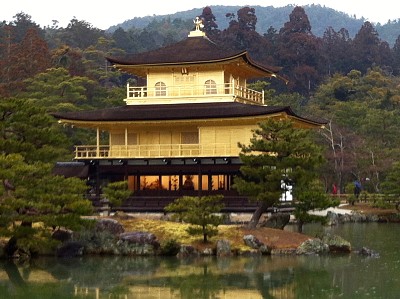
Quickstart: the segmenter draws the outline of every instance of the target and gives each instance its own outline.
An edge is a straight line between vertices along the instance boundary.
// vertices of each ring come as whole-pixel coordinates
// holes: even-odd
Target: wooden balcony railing
[[[217,143],[213,144],[208,144],[204,145],[200,144],[155,144],[133,145],[117,145],[109,146],[81,145],[75,147],[75,158],[80,159],[105,158],[164,158],[187,157],[207,157],[230,156],[238,156],[240,151],[238,147],[232,145],[227,143]]]
[[[215,97],[238,97],[243,100],[259,104],[264,104],[264,92],[260,92],[238,85],[231,83],[224,83],[226,84],[202,85],[166,86],[162,88],[158,87],[139,86],[131,86],[127,83],[127,98],[126,100],[127,104],[133,104],[137,101],[153,98],[161,99],[172,98],[177,99],[191,97],[202,97],[206,98]]]

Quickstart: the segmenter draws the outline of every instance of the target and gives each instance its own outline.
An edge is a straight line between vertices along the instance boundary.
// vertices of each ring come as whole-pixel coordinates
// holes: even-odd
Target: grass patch
[[[119,220],[126,231],[141,231],[153,233],[161,243],[165,242],[169,240],[174,240],[181,244],[190,244],[195,246],[196,248],[211,247],[215,246],[217,241],[221,239],[228,239],[231,243],[231,247],[234,249],[239,249],[243,250],[250,249],[243,243],[243,235],[241,231],[241,227],[237,225],[222,225],[218,226],[218,235],[210,238],[208,243],[202,243],[203,237],[201,236],[192,236],[188,234],[186,230],[190,225],[190,224],[169,221],[161,220],[145,219],[133,218],[126,220]]]
[[[265,228],[260,228],[253,230],[248,230],[240,225],[222,225],[218,226],[218,235],[210,238],[208,243],[202,243],[202,236],[190,236],[186,231],[189,224],[175,222],[163,220],[133,218],[124,220],[118,219],[126,231],[142,231],[152,233],[156,236],[160,243],[166,242],[173,240],[181,244],[192,245],[200,250],[206,248],[215,248],[218,240],[224,239],[229,240],[233,251],[245,251],[251,249],[243,242],[243,236],[247,234],[253,234],[263,243],[274,248],[295,248],[311,237],[304,235],[275,229]]]

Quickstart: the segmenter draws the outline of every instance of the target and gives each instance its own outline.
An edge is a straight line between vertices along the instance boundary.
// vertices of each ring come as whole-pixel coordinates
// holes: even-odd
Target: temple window
[[[174,76],[174,81],[175,85],[191,85],[195,83],[196,79],[196,75],[194,74],[181,75],[179,74]]]
[[[131,145],[137,145],[138,143],[138,134],[136,133],[128,133],[128,144]]]
[[[166,96],[166,84],[163,82],[157,82],[155,85],[155,96]]]
[[[222,174],[208,175],[186,174],[182,174],[180,175],[150,175],[134,176],[132,175],[128,177],[128,182],[129,190],[135,191],[140,190],[163,190],[168,191],[189,190],[219,191],[227,191],[231,189],[231,182],[232,178],[230,175]]]
[[[205,94],[215,94],[217,93],[216,82],[213,80],[208,80],[206,81],[205,82]]]
[[[229,176],[227,175],[213,175],[208,178],[212,181],[209,182],[209,190],[229,190]]]
[[[164,184],[163,179],[162,181],[162,176],[142,176],[141,179],[140,184],[140,188],[143,190],[166,190],[167,188]]]
[[[111,136],[110,140],[110,144],[115,145],[124,145],[125,143],[125,137],[124,133],[113,133]]]
[[[198,132],[182,132],[181,135],[181,143],[184,144],[198,144],[199,142],[199,136]]]

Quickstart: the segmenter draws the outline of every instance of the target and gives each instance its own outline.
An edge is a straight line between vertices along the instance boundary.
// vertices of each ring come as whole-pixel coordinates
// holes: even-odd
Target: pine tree
[[[325,216],[314,215],[309,213],[309,211],[316,210],[314,211],[323,210],[333,206],[336,206],[341,202],[325,192],[322,183],[318,180],[312,180],[301,186],[299,186],[296,191],[296,201],[295,210],[294,214],[297,220],[298,232],[302,232],[303,224],[311,222],[325,222]]]
[[[68,178],[52,175],[51,170],[53,164],[40,162],[26,163],[21,155],[17,154],[1,155],[0,156],[0,179],[3,183],[3,187],[0,193],[0,235],[9,239],[6,249],[6,254],[12,257],[16,253],[30,256],[39,253],[47,252],[57,244],[50,237],[53,230],[59,228],[77,230],[86,222],[80,216],[91,214],[92,208],[91,202],[84,198],[86,186],[84,181],[77,178]]]
[[[0,188],[0,236],[8,238],[7,254],[12,256],[17,253],[29,256],[41,252],[48,252],[56,243],[50,237],[54,229],[60,228],[78,230],[84,222],[80,216],[91,214],[93,204],[83,197],[87,187],[84,181],[77,178],[67,178],[53,175],[52,170],[55,162],[67,153],[68,142],[65,136],[61,131],[54,118],[47,114],[38,101],[25,99],[8,99],[0,102],[0,136],[0,182],[4,188]]]
[[[316,169],[323,162],[320,148],[313,143],[310,137],[310,130],[297,128],[291,120],[277,120],[271,118],[259,124],[259,128],[254,130],[254,133],[249,145],[239,144],[241,151],[240,157],[243,163],[240,169],[241,175],[234,179],[234,187],[240,194],[248,196],[250,200],[256,201],[261,203],[253,215],[249,223],[249,228],[255,228],[262,214],[269,208],[279,203],[282,192],[281,185],[282,181],[289,179],[293,182],[294,186],[293,192],[295,196],[299,194],[317,175]]]
[[[116,181],[118,182],[113,182],[109,183],[103,188],[103,192],[106,199],[110,201],[111,206],[115,207],[120,206],[123,202],[125,200],[132,194],[132,191],[128,189],[128,185],[127,181]]]
[[[212,237],[218,233],[217,227],[222,223],[223,217],[216,214],[220,212],[223,206],[221,202],[223,198],[222,196],[211,196],[195,197],[185,196],[180,198],[179,198],[165,208],[166,211],[175,213],[180,220],[192,225],[186,231],[191,235],[203,235],[203,240],[204,244],[208,241],[208,237]]]
[[[397,201],[399,201],[400,195],[400,162],[394,162],[391,167],[385,179],[381,184],[381,189],[384,194],[389,198],[391,197]]]

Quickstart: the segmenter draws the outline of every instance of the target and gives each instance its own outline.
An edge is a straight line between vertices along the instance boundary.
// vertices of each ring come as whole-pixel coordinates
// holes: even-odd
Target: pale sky
[[[16,14],[22,12],[31,16],[31,20],[43,27],[52,25],[53,20],[58,20],[58,27],[66,27],[70,21],[75,17],[79,20],[88,22],[93,26],[100,29],[107,29],[111,26],[119,24],[135,17],[170,14],[175,12],[215,5],[262,6],[267,6],[280,7],[288,5],[300,5],[317,4],[337,10],[359,18],[363,17],[370,22],[385,24],[389,20],[395,20],[400,19],[400,3],[395,0],[377,0],[373,1],[363,0],[311,0],[307,1],[297,0],[288,1],[282,0],[243,0],[210,0],[202,1],[172,0],[168,1],[162,0],[144,0],[140,1],[108,0],[103,1],[95,0],[68,0],[64,1],[50,0],[2,0],[0,11],[0,21],[4,21],[8,22],[13,21]]]

